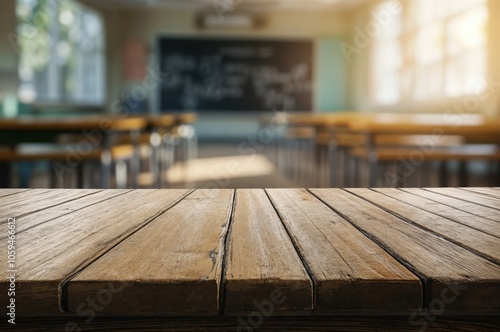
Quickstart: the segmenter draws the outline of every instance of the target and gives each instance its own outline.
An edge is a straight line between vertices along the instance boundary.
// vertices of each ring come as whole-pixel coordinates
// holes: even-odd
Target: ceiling
[[[345,11],[356,7],[369,0],[85,0],[85,2],[108,7],[121,8],[189,8],[202,9],[213,8],[228,12],[240,10],[255,11],[268,11],[292,9],[299,10],[326,10]]]

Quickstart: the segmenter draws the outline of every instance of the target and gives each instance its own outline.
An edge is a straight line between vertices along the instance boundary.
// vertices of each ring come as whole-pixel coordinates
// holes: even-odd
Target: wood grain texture
[[[493,236],[470,227],[439,216],[393,198],[397,194],[391,194],[402,192],[396,189],[390,189],[380,190],[380,192],[363,189],[346,189],[351,192],[395,215],[402,219],[410,222],[422,227],[427,230],[437,234],[453,242],[497,263],[500,263],[500,238]],[[387,195],[381,194],[386,192]]]
[[[500,215],[500,200],[490,197],[460,190],[456,188],[427,188],[426,190],[445,195],[459,199],[469,202],[475,203],[479,205],[491,208],[496,209],[498,214]]]
[[[334,319],[318,327],[314,322],[325,322],[332,315],[356,315],[345,330],[387,330],[387,326],[359,315],[385,315],[385,324],[391,324],[388,315],[420,314],[419,303],[440,313],[421,317],[411,316],[398,326],[402,330],[418,329],[440,315],[499,315],[500,304],[499,222],[494,220],[494,208],[432,191],[419,189],[293,189],[245,190],[235,190],[32,190],[0,196],[0,211],[9,213],[1,224],[0,246],[6,246],[6,218],[17,217],[17,250],[16,310],[21,324],[27,315],[61,317],[67,322],[79,320],[82,329],[95,329],[81,321],[92,312],[99,317],[114,316],[96,329],[109,330],[113,321],[121,329],[144,330],[159,328],[156,324],[127,326],[123,316],[171,316],[170,320],[162,320],[165,328],[201,330],[205,328],[248,330],[241,322],[262,318],[264,322],[258,326],[248,325],[255,330],[329,330],[342,327]],[[498,188],[478,188],[474,199],[492,202],[499,199],[489,194],[500,192]],[[5,294],[8,287],[6,271],[0,272],[0,292]],[[438,327],[462,327],[450,320]],[[306,324],[297,316],[314,315]],[[187,324],[179,316],[189,316],[193,324]],[[6,255],[0,255],[0,265],[6,266]],[[463,194],[469,195],[468,189],[453,189]],[[200,316],[219,315],[211,320]],[[46,330],[57,325],[45,324]],[[471,329],[482,325],[465,325]]]
[[[316,302],[315,309],[320,310],[403,310],[420,308],[423,294],[419,279],[376,244],[304,189],[267,189],[268,193],[301,255],[309,267],[315,281],[316,291]]]
[[[498,222],[455,208],[451,206],[442,204],[433,200],[419,196],[411,192],[398,189],[386,188],[376,189],[376,191],[402,202],[437,215],[481,231],[494,236],[500,239],[500,229]]]
[[[460,188],[458,189],[465,190],[470,192],[474,192],[476,194],[480,194],[483,196],[491,197],[495,198],[500,199],[500,190],[492,188],[484,188],[472,187],[469,187],[465,188]]]
[[[97,193],[101,190],[89,189],[80,190],[62,189],[34,189],[26,192],[21,195],[12,195],[0,198],[0,204],[1,208],[0,213],[0,223],[5,223],[7,218],[25,216],[38,211],[57,206],[62,203]]]
[[[183,199],[180,203],[145,226],[89,266],[68,282],[69,310],[77,313],[80,306],[86,303],[88,297],[99,298],[99,294],[110,288],[110,284],[118,285],[121,290],[114,293],[112,299],[98,314],[105,315],[120,313],[136,314],[197,315],[217,314],[219,310],[219,292],[225,239],[233,202],[233,190],[198,190]]]
[[[0,191],[0,197],[3,197],[17,194],[25,192],[31,189],[11,189],[9,188],[5,189],[1,188]]]
[[[236,202],[233,221],[227,249],[227,254],[225,280],[225,312],[256,311],[262,302],[272,303],[273,315],[288,311],[298,312],[311,310],[313,305],[313,292],[312,283],[285,229],[264,190],[258,189],[238,189],[236,193]]]
[[[500,310],[500,302],[498,298],[500,291],[500,267],[460,246],[415,226],[407,223],[391,214],[356,196],[340,189],[312,189],[311,191],[342,216],[379,244],[423,279],[426,293],[426,305],[442,304],[446,310],[466,310],[479,311]],[[454,295],[450,296],[452,290]]]
[[[454,209],[466,212],[489,219],[495,221],[500,222],[500,214],[498,210],[487,207],[466,201],[446,195],[441,194],[436,192],[422,189],[412,188],[401,188],[401,190],[423,197],[448,206]]]
[[[98,203],[103,202],[114,197],[122,195],[131,191],[127,190],[114,189],[112,190],[97,191],[93,194],[80,197],[36,212],[34,212],[24,216],[16,218],[17,225],[16,232],[18,234],[49,221],[64,216],[67,218],[71,218],[71,213],[94,205]],[[0,239],[7,238],[7,233],[0,234]]]
[[[16,242],[17,257],[16,264],[18,266],[16,294],[16,313],[21,314],[58,314],[61,310],[60,306],[65,306],[65,295],[63,291],[63,287],[66,280],[81,270],[115,245],[168,209],[179,200],[183,198],[189,191],[185,190],[171,190],[167,191],[153,190],[137,190],[74,212],[69,216],[62,216],[25,231],[18,236]],[[0,270],[0,291],[5,294],[8,287],[6,271]],[[0,255],[0,265],[6,266],[6,255]],[[2,246],[6,248],[6,238],[0,241]]]

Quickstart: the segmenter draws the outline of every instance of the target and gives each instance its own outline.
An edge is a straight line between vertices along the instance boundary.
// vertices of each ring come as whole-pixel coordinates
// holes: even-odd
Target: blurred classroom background
[[[500,180],[500,44],[493,38],[500,29],[500,0],[77,0],[3,0],[0,7],[0,187],[71,188],[183,188],[499,186]]]

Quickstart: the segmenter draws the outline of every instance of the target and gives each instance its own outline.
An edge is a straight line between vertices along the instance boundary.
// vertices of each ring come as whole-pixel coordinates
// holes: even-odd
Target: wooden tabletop
[[[280,115],[268,114],[261,116],[260,119],[261,124],[265,125],[269,125],[275,122],[285,123],[290,126],[303,126],[320,128],[327,127],[346,127],[354,120],[361,116],[365,116],[367,114],[353,111],[342,111],[344,112],[322,113],[284,113]]]
[[[194,113],[181,113],[179,114],[164,114],[140,116],[128,116],[102,115],[68,116],[64,116],[56,118],[50,117],[44,117],[28,116],[9,119],[4,118],[0,118],[0,130],[7,131],[72,131],[97,129],[100,130],[122,130],[124,131],[138,129],[144,129],[147,125],[158,126],[171,126],[183,124],[190,124],[196,122],[198,116]]]
[[[170,127],[178,125],[188,124],[192,124],[197,121],[198,117],[196,113],[180,113],[176,114],[160,114],[148,115],[144,117],[148,120],[148,124],[154,127]]]
[[[404,114],[374,113],[374,114],[357,118],[349,123],[349,129],[354,132],[359,132],[375,134],[412,134],[443,135],[460,135],[468,137],[489,135],[498,141],[498,134],[500,130],[500,117],[493,117],[489,118],[478,114],[458,114],[454,113],[444,114]]]
[[[10,119],[0,119],[0,130],[5,131],[73,131],[97,129],[100,130],[126,130],[141,129],[145,128],[148,123],[146,118],[142,117],[129,117],[107,116],[67,116],[56,118],[26,117],[22,117]]]
[[[484,142],[499,143],[500,117],[488,117],[478,114],[446,113],[401,113],[355,112],[320,113],[289,113],[281,119],[291,126],[305,126],[319,128],[327,128],[337,130],[347,130],[353,133],[374,134],[389,134],[406,135],[411,134],[434,135],[459,135],[473,139],[479,136]],[[264,124],[272,121],[272,116],[265,116],[261,120]]]
[[[16,305],[17,315],[62,316],[78,313],[90,298],[100,300],[98,315],[111,316],[132,315],[229,316],[252,312],[263,306],[272,306],[272,315],[328,315],[344,313],[410,314],[419,310],[439,305],[445,313],[499,315],[500,305],[500,188],[447,188],[443,189],[352,189],[124,190],[52,190],[48,189],[0,190],[0,222],[6,227],[9,218],[15,218],[16,232],[15,243]],[[0,291],[6,295],[9,286],[7,269],[1,268]],[[7,248],[7,228],[2,226],[1,246]],[[7,258],[5,253],[0,256],[0,264],[5,267]]]

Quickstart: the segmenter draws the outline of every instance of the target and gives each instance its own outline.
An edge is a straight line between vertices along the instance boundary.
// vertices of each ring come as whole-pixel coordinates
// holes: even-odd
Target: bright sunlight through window
[[[372,70],[371,83],[372,95],[376,104],[385,105],[419,101],[432,101],[469,95],[478,93],[478,82],[487,77],[487,27],[488,17],[487,0],[401,0],[403,11],[398,15],[394,15],[391,21],[373,42],[371,61]],[[391,1],[384,1],[375,10],[383,10]]]

